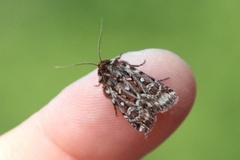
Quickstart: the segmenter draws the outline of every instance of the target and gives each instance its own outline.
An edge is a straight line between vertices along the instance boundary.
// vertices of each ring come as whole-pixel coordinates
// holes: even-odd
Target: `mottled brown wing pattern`
[[[136,65],[132,65],[125,61],[119,60],[120,56],[112,60],[107,60],[101,61],[98,65],[99,69],[98,71],[99,79],[99,83],[103,84],[103,89],[106,96],[110,99],[113,104],[123,115],[132,126],[140,132],[144,132],[145,136],[150,132],[156,120],[156,112],[164,112],[171,108],[177,102],[178,98],[177,94],[171,89],[159,81],[152,78],[141,71],[135,68],[144,64]]]

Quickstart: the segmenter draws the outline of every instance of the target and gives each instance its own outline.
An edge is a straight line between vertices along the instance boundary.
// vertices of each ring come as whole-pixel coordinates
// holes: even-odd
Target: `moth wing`
[[[141,132],[144,132],[146,136],[151,130],[156,120],[156,111],[153,107],[149,107],[150,103],[149,103],[144,99],[139,99],[132,95],[128,94],[120,94],[111,88],[104,87],[106,91],[107,90],[111,90],[111,92],[109,92],[108,96],[111,100],[112,104],[119,110],[127,121],[136,129]],[[118,86],[124,86],[124,84],[118,84]],[[129,100],[134,98],[134,101]]]
[[[119,109],[119,110],[132,126],[139,131],[145,133],[145,137],[150,132],[153,126],[156,121],[156,112],[164,112],[171,108],[176,102],[178,98],[175,92],[167,86],[158,81],[137,69],[132,65],[124,61],[114,60],[108,68],[109,74],[105,74],[104,80],[107,80],[103,87],[105,95],[109,98],[115,107]]]
[[[135,82],[133,84],[132,82],[133,88],[136,88],[135,94],[140,93],[141,99],[145,99],[153,106],[157,108],[157,111],[162,113],[165,112],[171,108],[177,103],[178,99],[176,92],[175,92],[169,87],[165,85],[158,80],[156,80],[143,72],[137,69],[133,66],[129,64],[127,64],[127,66],[124,72],[127,72],[123,75],[128,75],[123,77],[123,78],[127,79],[132,80]],[[123,63],[126,65],[127,62]]]

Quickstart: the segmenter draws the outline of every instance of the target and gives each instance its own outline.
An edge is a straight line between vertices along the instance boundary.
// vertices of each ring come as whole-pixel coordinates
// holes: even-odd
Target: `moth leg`
[[[116,106],[114,106],[116,116],[117,118],[117,110]]]
[[[170,79],[170,77],[165,78],[158,81],[164,81]]]
[[[131,65],[134,67],[139,67],[145,64],[146,60],[144,60],[141,64],[137,65]]]
[[[121,57],[122,55],[122,53],[117,57],[116,58],[118,61]]]
[[[98,87],[102,84],[100,83],[96,85],[93,86]]]

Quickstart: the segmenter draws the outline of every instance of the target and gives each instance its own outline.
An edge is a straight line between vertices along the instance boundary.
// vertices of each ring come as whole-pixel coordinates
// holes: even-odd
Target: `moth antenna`
[[[63,66],[56,66],[54,67],[58,69],[61,68],[66,68],[73,67],[81,65],[90,65],[99,66],[97,64],[89,62],[85,62],[81,63],[75,64]]]
[[[100,62],[102,61],[101,54],[101,47],[100,49],[102,36],[103,24],[103,18],[101,18],[100,31],[98,42],[98,44],[97,51]],[[89,62],[84,62],[82,63],[74,64],[63,66],[56,66],[54,67],[58,69],[61,68],[66,68],[73,67],[81,65],[91,65],[98,66],[97,64]]]
[[[101,47],[100,49],[102,36],[103,24],[103,18],[101,18],[100,30],[98,44],[98,48],[97,49],[98,55],[100,62],[102,61],[101,54]]]

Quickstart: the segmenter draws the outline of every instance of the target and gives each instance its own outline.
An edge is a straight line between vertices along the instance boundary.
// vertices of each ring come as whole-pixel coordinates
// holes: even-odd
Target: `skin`
[[[196,85],[194,77],[190,68],[182,59],[175,54],[165,50],[157,49],[149,49],[139,51],[126,53],[120,58],[127,61],[131,64],[141,64],[146,58],[146,63],[142,66],[138,68],[150,76],[160,80],[169,77],[171,78],[162,82],[172,88],[179,96],[179,101],[172,109],[167,112],[157,114],[157,121],[147,138],[141,133],[134,129],[123,117],[119,111],[116,117],[114,108],[109,99],[104,96],[101,86],[95,87],[98,83],[98,78],[96,70],[68,86],[45,106],[22,123],[0,137],[0,159],[23,160],[37,159],[51,160],[56,159],[60,160],[65,159],[69,160],[102,159],[124,159],[128,160],[139,159],[154,149],[167,139],[179,126],[186,117],[190,111],[194,101],[196,92]]]

